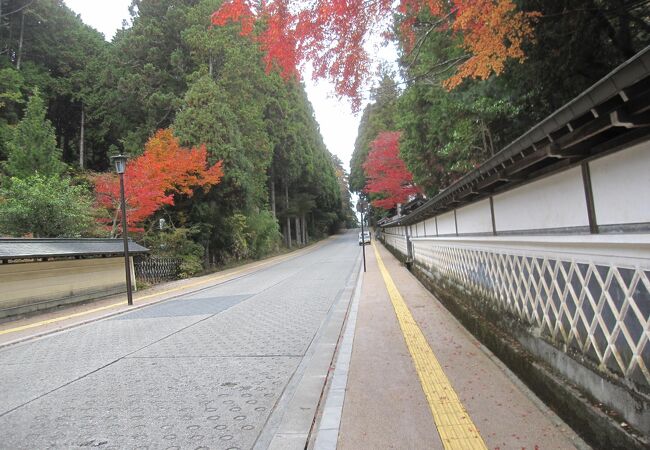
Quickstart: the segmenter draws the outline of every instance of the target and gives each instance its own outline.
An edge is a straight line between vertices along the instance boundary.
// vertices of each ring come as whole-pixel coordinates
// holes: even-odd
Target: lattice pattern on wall
[[[497,302],[497,307],[504,308],[560,345],[565,345],[581,353],[599,365],[601,369],[624,377],[642,386],[650,386],[650,271],[632,267],[621,267],[569,260],[554,259],[543,255],[515,255],[461,246],[445,245],[428,241],[414,241],[415,263],[450,278]],[[406,244],[403,249],[387,242],[405,254]]]
[[[407,243],[405,235],[396,235],[383,233],[383,238],[386,243],[392,247],[396,249],[403,254],[407,255]]]

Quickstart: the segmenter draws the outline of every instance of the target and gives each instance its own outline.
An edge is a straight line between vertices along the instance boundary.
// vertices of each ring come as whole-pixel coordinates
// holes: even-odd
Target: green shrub
[[[281,237],[278,224],[270,211],[262,211],[248,217],[247,222],[248,231],[247,236],[249,249],[252,257],[256,258],[260,258],[274,251],[278,248]]]
[[[201,272],[203,268],[204,247],[195,242],[192,238],[196,233],[194,229],[182,228],[176,228],[168,231],[151,232],[144,236],[144,245],[150,249],[152,255],[156,256],[181,258],[180,275],[183,279],[189,277]]]
[[[93,216],[92,200],[90,192],[82,186],[73,185],[69,179],[57,175],[49,176],[35,174],[24,179],[14,177],[5,181],[6,187],[0,190],[0,234],[6,234],[14,236],[23,236],[31,233],[35,237],[74,237],[94,235],[98,232]]]
[[[250,239],[247,224],[247,218],[244,214],[236,213],[226,219],[226,225],[230,232],[230,244],[227,252],[236,260],[247,259],[250,255],[250,251],[248,243]]]
[[[263,211],[247,216],[241,213],[236,213],[226,219],[226,227],[228,231],[228,252],[231,257],[236,260],[240,260],[250,258],[260,258],[276,250],[281,239],[277,222],[269,211]]]
[[[202,258],[194,255],[183,255],[179,270],[179,276],[182,278],[188,278],[197,274],[203,271]]]

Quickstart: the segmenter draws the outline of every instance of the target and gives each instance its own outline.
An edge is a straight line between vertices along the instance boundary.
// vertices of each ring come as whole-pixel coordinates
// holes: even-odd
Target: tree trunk
[[[302,245],[302,235],[300,223],[300,219],[297,215],[294,220],[295,224],[296,242],[298,247]]]
[[[119,214],[120,210],[118,206],[113,217],[111,233],[111,238],[116,238],[117,236],[119,224],[118,219],[119,221]]]
[[[24,12],[21,12],[21,24],[19,40],[19,45],[17,57],[16,68],[19,72],[20,70],[22,55],[23,42],[24,30],[24,19],[25,17]]]
[[[291,231],[291,223],[288,210],[289,210],[289,204],[288,187],[288,183],[285,179],[285,194],[286,228],[286,240],[288,248],[291,248],[292,244]]]
[[[306,218],[304,214],[303,214],[301,218],[302,223],[302,227],[301,227],[303,234],[303,243],[305,246],[308,242],[307,231],[307,227]]]
[[[275,183],[274,174],[272,166],[271,165],[270,182],[270,188],[269,186],[271,200],[270,198],[270,200],[272,213],[274,219],[277,219],[276,214],[276,208],[275,187]]]
[[[276,206],[275,184],[276,183],[272,179],[270,188],[271,192],[271,202],[272,214],[274,219],[277,219]]]
[[[209,75],[211,79],[213,75],[213,57],[211,53],[210,52],[209,59]]]
[[[82,101],[81,116],[80,132],[79,155],[79,163],[82,170],[84,169],[84,143],[85,121],[85,109],[84,104]]]

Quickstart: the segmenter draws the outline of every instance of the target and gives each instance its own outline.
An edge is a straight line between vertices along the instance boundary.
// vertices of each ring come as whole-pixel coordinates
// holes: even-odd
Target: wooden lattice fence
[[[148,283],[158,283],[164,281],[174,280],[179,278],[181,258],[162,257],[140,256],[134,259],[135,277]]]

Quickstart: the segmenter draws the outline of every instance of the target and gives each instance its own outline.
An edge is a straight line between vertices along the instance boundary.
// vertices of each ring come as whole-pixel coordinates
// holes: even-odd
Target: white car
[[[359,245],[371,244],[371,233],[368,231],[364,231],[362,234],[360,231],[359,236]]]

